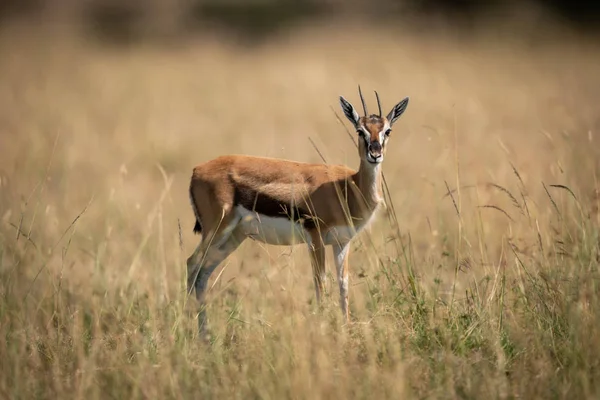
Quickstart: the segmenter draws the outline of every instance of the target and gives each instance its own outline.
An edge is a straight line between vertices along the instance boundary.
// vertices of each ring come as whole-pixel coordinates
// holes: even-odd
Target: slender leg
[[[320,305],[324,292],[324,287],[326,279],[325,256],[325,247],[319,236],[315,234],[316,235],[311,235],[312,237],[311,243],[308,245],[311,261],[316,292],[317,301]]]
[[[333,246],[333,250],[337,273],[337,279],[340,291],[340,303],[343,316],[346,322],[349,322],[349,312],[348,307],[349,303],[348,298],[348,286],[349,282],[348,275],[348,255],[350,246],[348,242],[344,244],[338,244]]]
[[[191,295],[194,289],[196,280],[198,279],[201,265],[203,261],[206,250],[209,245],[208,239],[207,241],[203,235],[202,239],[196,248],[193,253],[187,260],[187,285],[188,295]]]
[[[196,292],[196,297],[199,303],[198,324],[200,334],[205,337],[208,333],[208,327],[206,311],[206,291],[209,279],[211,275],[220,264],[224,260],[238,247],[245,238],[243,235],[234,233],[228,231],[229,237],[219,237],[218,241],[213,241],[214,244],[207,245],[202,241],[194,253],[188,260],[188,287],[189,293],[194,288]],[[203,251],[204,247],[207,250]]]
[[[212,273],[218,266],[221,263],[215,259],[214,262],[205,264],[200,270],[198,277],[195,283],[196,298],[197,298],[199,304],[199,308],[197,316],[198,320],[198,326],[200,335],[204,338],[207,338],[209,333],[206,309],[206,291],[209,279]],[[227,257],[218,257],[223,260]]]

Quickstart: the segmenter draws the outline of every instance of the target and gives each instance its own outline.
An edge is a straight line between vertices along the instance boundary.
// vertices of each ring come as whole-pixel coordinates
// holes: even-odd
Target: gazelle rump
[[[348,261],[350,242],[371,221],[382,201],[381,186],[381,167],[392,126],[407,108],[408,97],[395,105],[386,117],[382,117],[379,97],[376,92],[379,114],[369,115],[359,86],[359,92],[365,116],[361,117],[347,100],[340,96],[340,103],[345,115],[352,123],[358,135],[360,164],[357,171],[340,165],[312,164],[279,159],[238,155],[221,156],[195,167],[191,178],[189,193],[196,220],[194,231],[202,234],[201,241],[187,261],[188,285],[189,294],[194,288],[200,305],[198,320],[201,333],[206,333],[207,327],[205,300],[208,281],[215,269],[247,238],[274,245],[290,245],[306,243],[309,249],[317,300],[321,301],[325,278],[325,246],[332,246],[340,293],[340,304],[344,318],[348,322]]]

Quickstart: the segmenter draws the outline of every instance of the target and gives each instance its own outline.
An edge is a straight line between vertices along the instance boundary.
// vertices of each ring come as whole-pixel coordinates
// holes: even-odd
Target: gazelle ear
[[[359,120],[359,116],[357,112],[355,110],[351,103],[348,102],[344,97],[340,96],[340,104],[343,111],[345,115],[352,123],[355,127],[358,125]]]
[[[405,99],[404,99],[394,106],[387,116],[387,118],[390,124],[390,126],[393,125],[396,120],[403,114],[407,107],[409,100],[407,96]]]

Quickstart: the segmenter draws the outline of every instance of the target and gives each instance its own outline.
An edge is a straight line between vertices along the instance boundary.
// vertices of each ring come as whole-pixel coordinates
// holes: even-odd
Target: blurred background
[[[452,398],[448,382],[456,380],[455,398],[495,397],[501,392],[524,398],[585,397],[598,369],[598,340],[588,333],[598,329],[597,306],[600,145],[600,3],[556,0],[369,0],[194,1],[190,0],[1,0],[0,5],[0,278],[0,358],[0,394],[49,393],[120,397],[171,398],[203,390],[207,397],[230,397],[232,388],[245,387],[242,398],[304,398],[286,391],[291,387],[308,398],[353,397],[356,389],[370,397],[395,397],[406,386],[422,397]],[[218,338],[212,363],[195,340],[194,304],[185,297],[185,261],[200,239],[192,234],[194,218],[187,195],[193,166],[223,154],[235,153],[358,166],[355,135],[347,122],[339,119],[339,94],[360,108],[357,86],[361,84],[370,110],[377,109],[373,90],[378,90],[385,113],[407,95],[411,103],[394,128],[383,166],[389,195],[387,210],[353,245],[350,261],[350,307],[357,329],[372,329],[373,334],[354,335],[350,353],[338,338],[340,324],[331,255],[327,254],[331,290],[324,319],[315,311],[311,270],[305,246],[277,247],[246,241],[213,276],[208,312]],[[274,364],[260,361],[270,351]]]
[[[371,109],[376,106],[372,90],[379,90],[386,113],[398,100],[410,95],[411,103],[394,133],[384,168],[402,234],[412,233],[422,258],[455,250],[469,229],[456,230],[456,208],[446,192],[467,187],[461,206],[474,212],[483,205],[510,206],[512,201],[490,183],[516,191],[523,184],[550,219],[551,213],[542,181],[568,185],[583,199],[595,201],[600,90],[597,4],[572,1],[373,0],[369,1],[223,1],[153,0],[124,2],[109,0],[4,0],[0,7],[0,178],[3,221],[9,231],[27,225],[30,239],[51,247],[79,211],[86,209],[85,222],[73,240],[81,249],[72,279],[92,276],[100,254],[114,261],[114,273],[129,267],[128,279],[156,279],[155,267],[164,270],[165,282],[182,282],[183,262],[199,239],[192,236],[193,216],[188,203],[187,187],[192,166],[222,154],[237,153],[319,162],[323,161],[358,167],[353,135],[348,136],[337,118],[339,94],[358,105],[357,85],[361,83]],[[483,228],[499,239],[508,231],[512,237],[520,226],[512,212],[495,212],[487,208]],[[379,243],[386,243],[390,230],[385,219],[375,231]],[[291,260],[277,249],[266,265],[278,261],[284,270]],[[311,279],[302,279],[308,269],[293,269],[311,294]],[[245,246],[258,259],[264,259],[265,248]],[[501,246],[489,246],[491,252],[501,252]],[[481,234],[475,224],[471,234]],[[158,219],[164,227],[156,231]]]
[[[461,0],[351,0],[347,1],[279,0],[216,1],[202,0],[154,0],[123,2],[112,0],[4,0],[0,6],[0,19],[3,23],[16,19],[51,19],[78,24],[86,33],[111,42],[128,43],[145,38],[164,39],[168,37],[175,38],[200,32],[217,31],[236,36],[238,40],[258,41],[271,39],[299,24],[323,24],[334,18],[353,16],[359,18],[365,23],[408,26],[428,31],[431,23],[444,23],[456,28],[466,29],[507,20],[521,19],[530,24],[530,28],[547,28],[548,17],[579,30],[597,31],[600,6],[592,2],[559,0],[491,1]]]
[[[378,89],[387,110],[406,95],[411,97],[410,107],[396,129],[384,168],[401,225],[408,232],[419,232],[415,239],[425,254],[447,244],[455,234],[455,208],[445,195],[450,187],[484,187],[471,206],[477,207],[493,198],[490,182],[508,187],[516,185],[515,169],[534,195],[547,196],[539,182],[550,179],[556,183],[572,185],[583,198],[596,199],[598,107],[600,96],[598,29],[599,5],[574,1],[373,0],[369,1],[223,1],[153,0],[124,2],[108,0],[4,0],[0,7],[0,179],[4,221],[13,228],[28,220],[30,235],[53,242],[76,211],[92,201],[85,227],[79,232],[85,252],[98,255],[97,243],[105,243],[117,260],[140,259],[144,253],[153,265],[157,255],[138,249],[158,200],[166,229],[159,234],[173,241],[163,246],[177,255],[168,281],[182,282],[180,258],[191,251],[197,239],[190,234],[194,219],[186,198],[191,167],[221,154],[238,153],[322,162],[309,140],[313,140],[328,162],[358,166],[354,145],[337,119],[337,98],[341,93],[358,106],[357,84],[367,93]],[[488,213],[490,232],[501,236],[511,220],[500,213]],[[122,237],[117,243],[109,240],[115,233]],[[367,95],[368,102],[375,108],[374,96]],[[161,254],[162,261],[175,259]]]
[[[122,2],[114,0],[4,0],[0,6],[0,19],[3,23],[16,19],[43,20],[52,19],[76,24],[87,34],[102,40],[123,44],[145,39],[159,40],[180,39],[185,36],[211,32],[229,36],[246,43],[272,40],[299,25],[312,24],[327,24],[333,19],[354,17],[366,23],[393,27],[402,26],[426,32],[434,25],[441,24],[465,31],[491,24],[510,24],[518,20],[528,25],[530,31],[539,30],[547,32],[549,19],[578,30],[597,31],[600,12],[600,5],[593,2],[558,0],[527,0],[523,1],[434,0],[328,0],[324,1],[308,0],[252,0],[242,1],[192,0],[154,0]]]

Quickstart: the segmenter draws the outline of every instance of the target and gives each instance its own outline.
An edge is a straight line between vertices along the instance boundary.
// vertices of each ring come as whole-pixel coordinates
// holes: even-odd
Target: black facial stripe
[[[371,149],[372,147],[373,149],[372,143],[376,142],[378,144],[377,145],[373,147],[379,147],[379,151],[382,151],[382,149],[387,139],[387,135],[383,135],[383,139],[382,137],[380,142],[379,139],[379,133],[377,136],[378,140],[372,141],[371,140],[371,136],[374,136],[363,126],[361,126],[357,128],[357,132],[361,133],[364,141],[367,152],[368,153],[370,153]],[[367,136],[368,133],[368,138]]]
[[[362,136],[365,141],[365,142],[368,146],[368,142],[367,135],[371,136],[370,135],[370,133],[362,126],[360,126],[357,128],[357,132]]]

